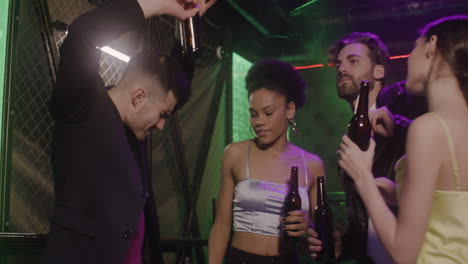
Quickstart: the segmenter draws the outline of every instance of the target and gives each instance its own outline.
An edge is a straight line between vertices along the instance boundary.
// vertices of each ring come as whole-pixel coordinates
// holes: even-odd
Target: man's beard
[[[356,80],[353,75],[345,74],[341,74],[337,76],[337,82],[336,87],[337,85],[338,96],[348,102],[352,102],[356,99],[359,94],[361,81],[362,81],[366,80],[370,82],[370,90],[373,90],[375,81],[370,75],[369,78],[359,78],[359,80]],[[349,78],[351,82],[348,82],[340,83],[341,78]]]

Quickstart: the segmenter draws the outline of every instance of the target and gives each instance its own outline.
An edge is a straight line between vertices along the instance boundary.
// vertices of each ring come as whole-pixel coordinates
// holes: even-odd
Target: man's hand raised
[[[165,14],[173,16],[178,18],[184,20],[197,14],[203,15],[217,0],[152,0],[137,0],[141,7],[144,13],[145,18],[149,18],[155,16]]]

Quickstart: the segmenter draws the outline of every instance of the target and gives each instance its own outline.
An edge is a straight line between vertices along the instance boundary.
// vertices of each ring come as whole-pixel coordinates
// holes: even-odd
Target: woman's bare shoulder
[[[249,145],[252,144],[251,140],[244,140],[246,141],[234,142],[227,145],[224,151],[224,158],[227,158],[234,159],[241,156],[245,156],[248,150]]]
[[[321,158],[316,154],[307,151],[297,146],[295,146],[298,150],[303,152],[305,161],[310,172],[311,171],[313,174],[318,175],[324,175],[325,171],[324,170],[324,164]]]

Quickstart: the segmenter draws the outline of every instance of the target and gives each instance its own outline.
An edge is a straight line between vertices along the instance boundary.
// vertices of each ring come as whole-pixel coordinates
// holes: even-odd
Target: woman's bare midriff
[[[275,256],[280,255],[279,250],[279,237],[275,236],[270,236],[253,233],[247,232],[234,232],[233,237],[231,242],[231,246],[238,249],[251,253],[259,255],[270,256]]]

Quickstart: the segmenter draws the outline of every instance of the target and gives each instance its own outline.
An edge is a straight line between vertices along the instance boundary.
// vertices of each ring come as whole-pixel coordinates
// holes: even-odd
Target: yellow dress
[[[453,174],[456,180],[456,191],[447,191],[435,190],[431,215],[424,240],[417,262],[419,264],[450,264],[454,263],[461,264],[468,264],[468,191],[460,191],[460,181],[459,170],[455,155],[452,139],[445,121],[435,113],[430,113],[435,117],[441,121],[448,139],[448,143],[451,154],[452,166],[454,170]],[[397,163],[395,168],[396,172],[395,178],[398,185],[404,184],[403,174],[406,166],[406,159],[404,155]],[[399,198],[399,191],[397,188],[397,195]]]

